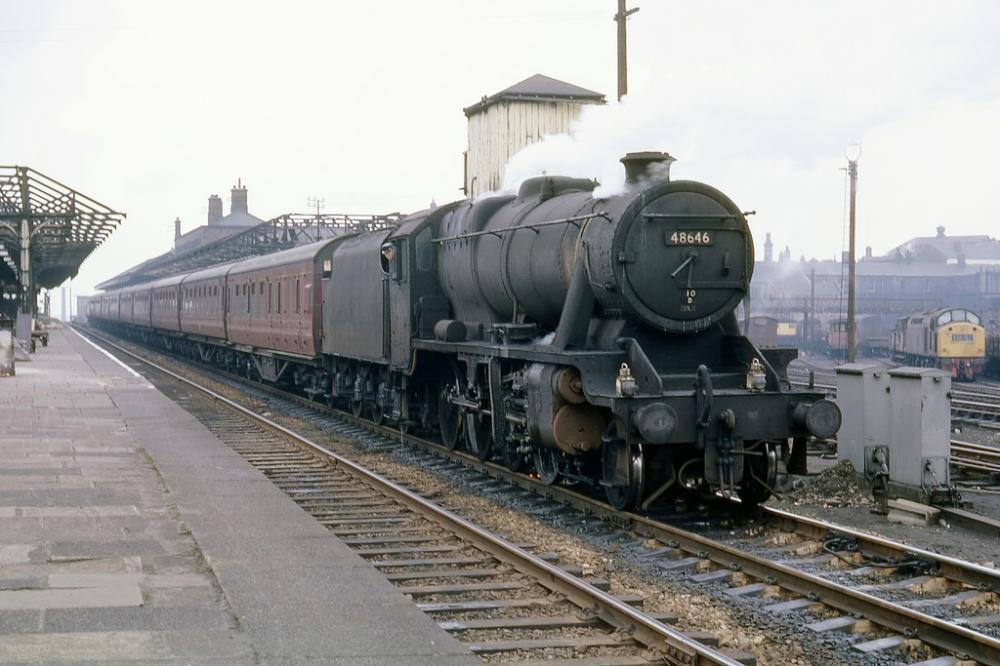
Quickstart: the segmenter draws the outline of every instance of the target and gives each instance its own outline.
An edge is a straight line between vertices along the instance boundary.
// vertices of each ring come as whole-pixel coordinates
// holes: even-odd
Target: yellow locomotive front
[[[941,369],[949,371],[955,380],[974,381],[982,371],[985,361],[986,332],[977,315],[969,311],[960,309],[951,309],[939,314],[936,321],[935,352]]]

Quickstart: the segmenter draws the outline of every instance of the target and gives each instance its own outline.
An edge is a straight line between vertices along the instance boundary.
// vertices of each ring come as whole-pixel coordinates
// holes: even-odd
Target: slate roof
[[[536,74],[491,96],[485,96],[478,102],[463,109],[466,116],[470,116],[483,110],[492,105],[501,101],[568,101],[577,100],[600,103],[605,102],[605,95],[562,81],[540,74]]]
[[[250,227],[266,222],[264,220],[246,212],[241,211],[237,211],[229,214],[208,225],[209,226]]]
[[[1000,263],[1000,242],[988,235],[946,236],[942,231],[939,236],[915,237],[888,252],[886,256],[893,257],[897,255],[923,261],[955,261],[961,253],[967,261],[977,262]]]

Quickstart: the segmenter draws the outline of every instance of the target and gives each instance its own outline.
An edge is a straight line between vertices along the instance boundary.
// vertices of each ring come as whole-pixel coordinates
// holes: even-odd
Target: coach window
[[[277,285],[276,310],[277,314],[281,314],[281,296],[282,288],[285,284],[283,282],[279,281]]]
[[[295,281],[295,312],[297,315],[300,311],[300,279],[297,278]]]

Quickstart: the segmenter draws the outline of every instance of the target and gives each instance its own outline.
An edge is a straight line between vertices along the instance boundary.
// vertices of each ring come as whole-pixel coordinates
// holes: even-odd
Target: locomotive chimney
[[[245,186],[243,186],[241,180],[238,180],[238,184],[231,189],[231,214],[234,214],[238,212],[244,213],[248,213],[247,198],[247,191]]]
[[[209,226],[215,223],[223,217],[223,206],[221,197],[215,194],[214,194],[209,197],[208,204],[208,215],[207,222]]]
[[[635,184],[644,180],[651,181],[669,180],[670,165],[676,160],[666,152],[652,151],[627,153],[621,160],[626,170],[626,183]]]

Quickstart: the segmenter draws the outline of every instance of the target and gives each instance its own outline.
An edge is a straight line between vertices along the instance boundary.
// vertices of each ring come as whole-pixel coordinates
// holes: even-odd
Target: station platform
[[[30,362],[18,364],[16,377],[0,378],[0,663],[63,664],[433,664],[437,666],[481,663],[373,569],[197,421],[140,376],[68,328],[58,328]]]

